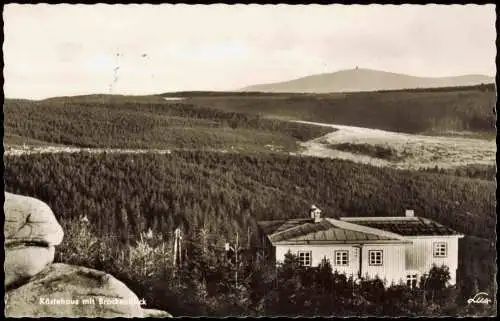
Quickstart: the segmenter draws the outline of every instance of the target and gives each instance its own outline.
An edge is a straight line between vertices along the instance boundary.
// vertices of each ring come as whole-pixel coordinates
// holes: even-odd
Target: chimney
[[[314,205],[312,205],[310,209],[310,216],[313,220],[314,218],[314,222],[320,222],[321,220],[321,210]]]
[[[405,214],[406,217],[414,217],[414,210],[410,209],[406,209]]]

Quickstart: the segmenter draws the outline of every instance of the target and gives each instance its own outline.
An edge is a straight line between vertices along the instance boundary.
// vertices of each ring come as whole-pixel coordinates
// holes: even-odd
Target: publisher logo
[[[488,294],[485,292],[479,292],[473,297],[467,300],[468,304],[489,304],[492,302],[491,299],[488,298]]]

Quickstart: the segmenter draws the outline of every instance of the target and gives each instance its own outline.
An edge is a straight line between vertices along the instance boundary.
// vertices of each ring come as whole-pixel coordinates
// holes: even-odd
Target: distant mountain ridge
[[[313,93],[352,92],[424,88],[454,87],[484,84],[495,83],[495,78],[490,76],[482,75],[466,75],[447,77],[419,77],[403,74],[382,71],[362,68],[354,68],[356,69],[342,70],[331,73],[320,74],[308,76],[288,81],[248,86],[239,90],[247,92],[253,91],[260,92],[264,92]]]

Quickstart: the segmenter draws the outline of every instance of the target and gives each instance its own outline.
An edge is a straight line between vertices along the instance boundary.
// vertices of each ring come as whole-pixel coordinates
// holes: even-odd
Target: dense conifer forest
[[[471,292],[478,288],[492,290],[496,267],[491,258],[495,256],[495,182],[437,173],[429,173],[378,168],[346,161],[276,155],[229,154],[185,151],[168,155],[64,154],[5,156],[5,187],[7,191],[36,197],[48,203],[65,228],[65,240],[58,250],[58,260],[70,263],[87,265],[115,274],[141,296],[146,297],[154,306],[178,315],[224,315],[228,313],[254,314],[261,315],[270,311],[264,306],[260,285],[269,274],[257,267],[259,242],[255,221],[262,219],[306,217],[309,206],[313,203],[320,207],[327,216],[403,215],[405,208],[413,208],[418,216],[428,217],[468,235],[462,242],[459,265],[461,269],[459,290]],[[241,287],[234,289],[233,266],[225,260],[224,242],[233,242],[237,231],[245,248],[253,248],[241,268]],[[172,232],[179,226],[185,235],[185,265],[174,278],[171,266]],[[79,227],[78,218],[82,215],[88,216],[91,226],[86,230]],[[149,242],[141,241],[141,237],[151,227],[156,239]]]
[[[100,207],[119,213],[125,209],[132,219],[144,219],[151,225],[163,230],[174,229],[165,222],[168,217],[176,219],[176,224],[183,220],[186,225],[197,225],[205,220],[217,230],[226,226],[243,227],[255,220],[307,216],[307,208],[313,203],[321,207],[330,216],[346,216],[403,215],[405,208],[413,208],[417,214],[429,217],[467,234],[489,238],[495,236],[495,186],[494,182],[461,177],[373,167],[346,161],[275,155],[249,155],[197,152],[174,152],[169,155],[58,154],[5,157],[5,183],[7,189],[18,189],[49,201],[56,212],[72,217],[84,212],[95,218],[104,232],[117,230],[116,225],[124,222],[109,220],[109,214],[104,222]]]
[[[443,134],[465,132],[474,137],[483,137],[491,139],[495,137],[495,88],[493,84],[467,87],[352,93],[314,94],[287,94],[208,92],[187,92],[147,96],[89,95],[70,97],[59,97],[36,101],[16,99],[7,99],[4,104],[5,144],[20,144],[24,142],[37,145],[54,144],[87,147],[140,148],[185,148],[189,149],[241,147],[248,150],[261,151],[264,145],[280,145],[285,150],[295,150],[297,141],[305,141],[328,133],[334,129],[279,120],[275,117],[358,126],[410,133]],[[186,99],[176,101],[165,101],[163,97],[179,96]]]
[[[408,133],[442,134],[447,132],[466,131],[474,132],[491,139],[495,138],[495,113],[496,91],[494,84],[465,87],[424,89],[371,92],[318,94],[294,94],[240,93],[236,94],[185,93],[185,97],[191,97],[188,102],[198,105],[208,106],[222,110],[278,116],[317,122],[356,126]],[[163,96],[176,96],[170,93]]]
[[[83,147],[134,148],[230,149],[235,147],[256,151],[262,151],[265,145],[281,146],[285,151],[295,150],[297,141],[305,141],[325,134],[334,130],[330,128],[289,122],[273,119],[266,119],[256,115],[228,112],[193,105],[168,102],[157,96],[123,96],[91,95],[90,96],[60,97],[40,101],[18,100],[6,100],[4,106],[5,143],[9,144],[56,145],[65,145]]]

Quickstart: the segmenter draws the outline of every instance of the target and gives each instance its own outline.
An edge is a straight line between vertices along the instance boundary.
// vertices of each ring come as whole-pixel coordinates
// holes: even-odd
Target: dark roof
[[[420,217],[374,217],[352,217],[348,218],[341,218],[341,220],[352,223],[382,230],[398,234],[404,236],[436,236],[457,235],[461,234],[454,230],[432,220]]]
[[[262,230],[265,234],[270,235],[277,232],[283,231],[284,229],[294,227],[307,222],[312,222],[315,220],[311,219],[292,219],[288,220],[280,220],[262,221],[258,221],[257,224]]]
[[[331,219],[324,219],[315,223],[313,219],[296,219],[294,220],[262,221],[257,223],[259,226],[268,237],[272,243],[278,242],[307,243],[311,242],[352,243],[379,241],[400,241],[400,240],[383,234],[383,230],[379,235],[376,230],[367,232],[351,229],[345,227],[347,224]],[[338,222],[338,227],[334,222]]]

